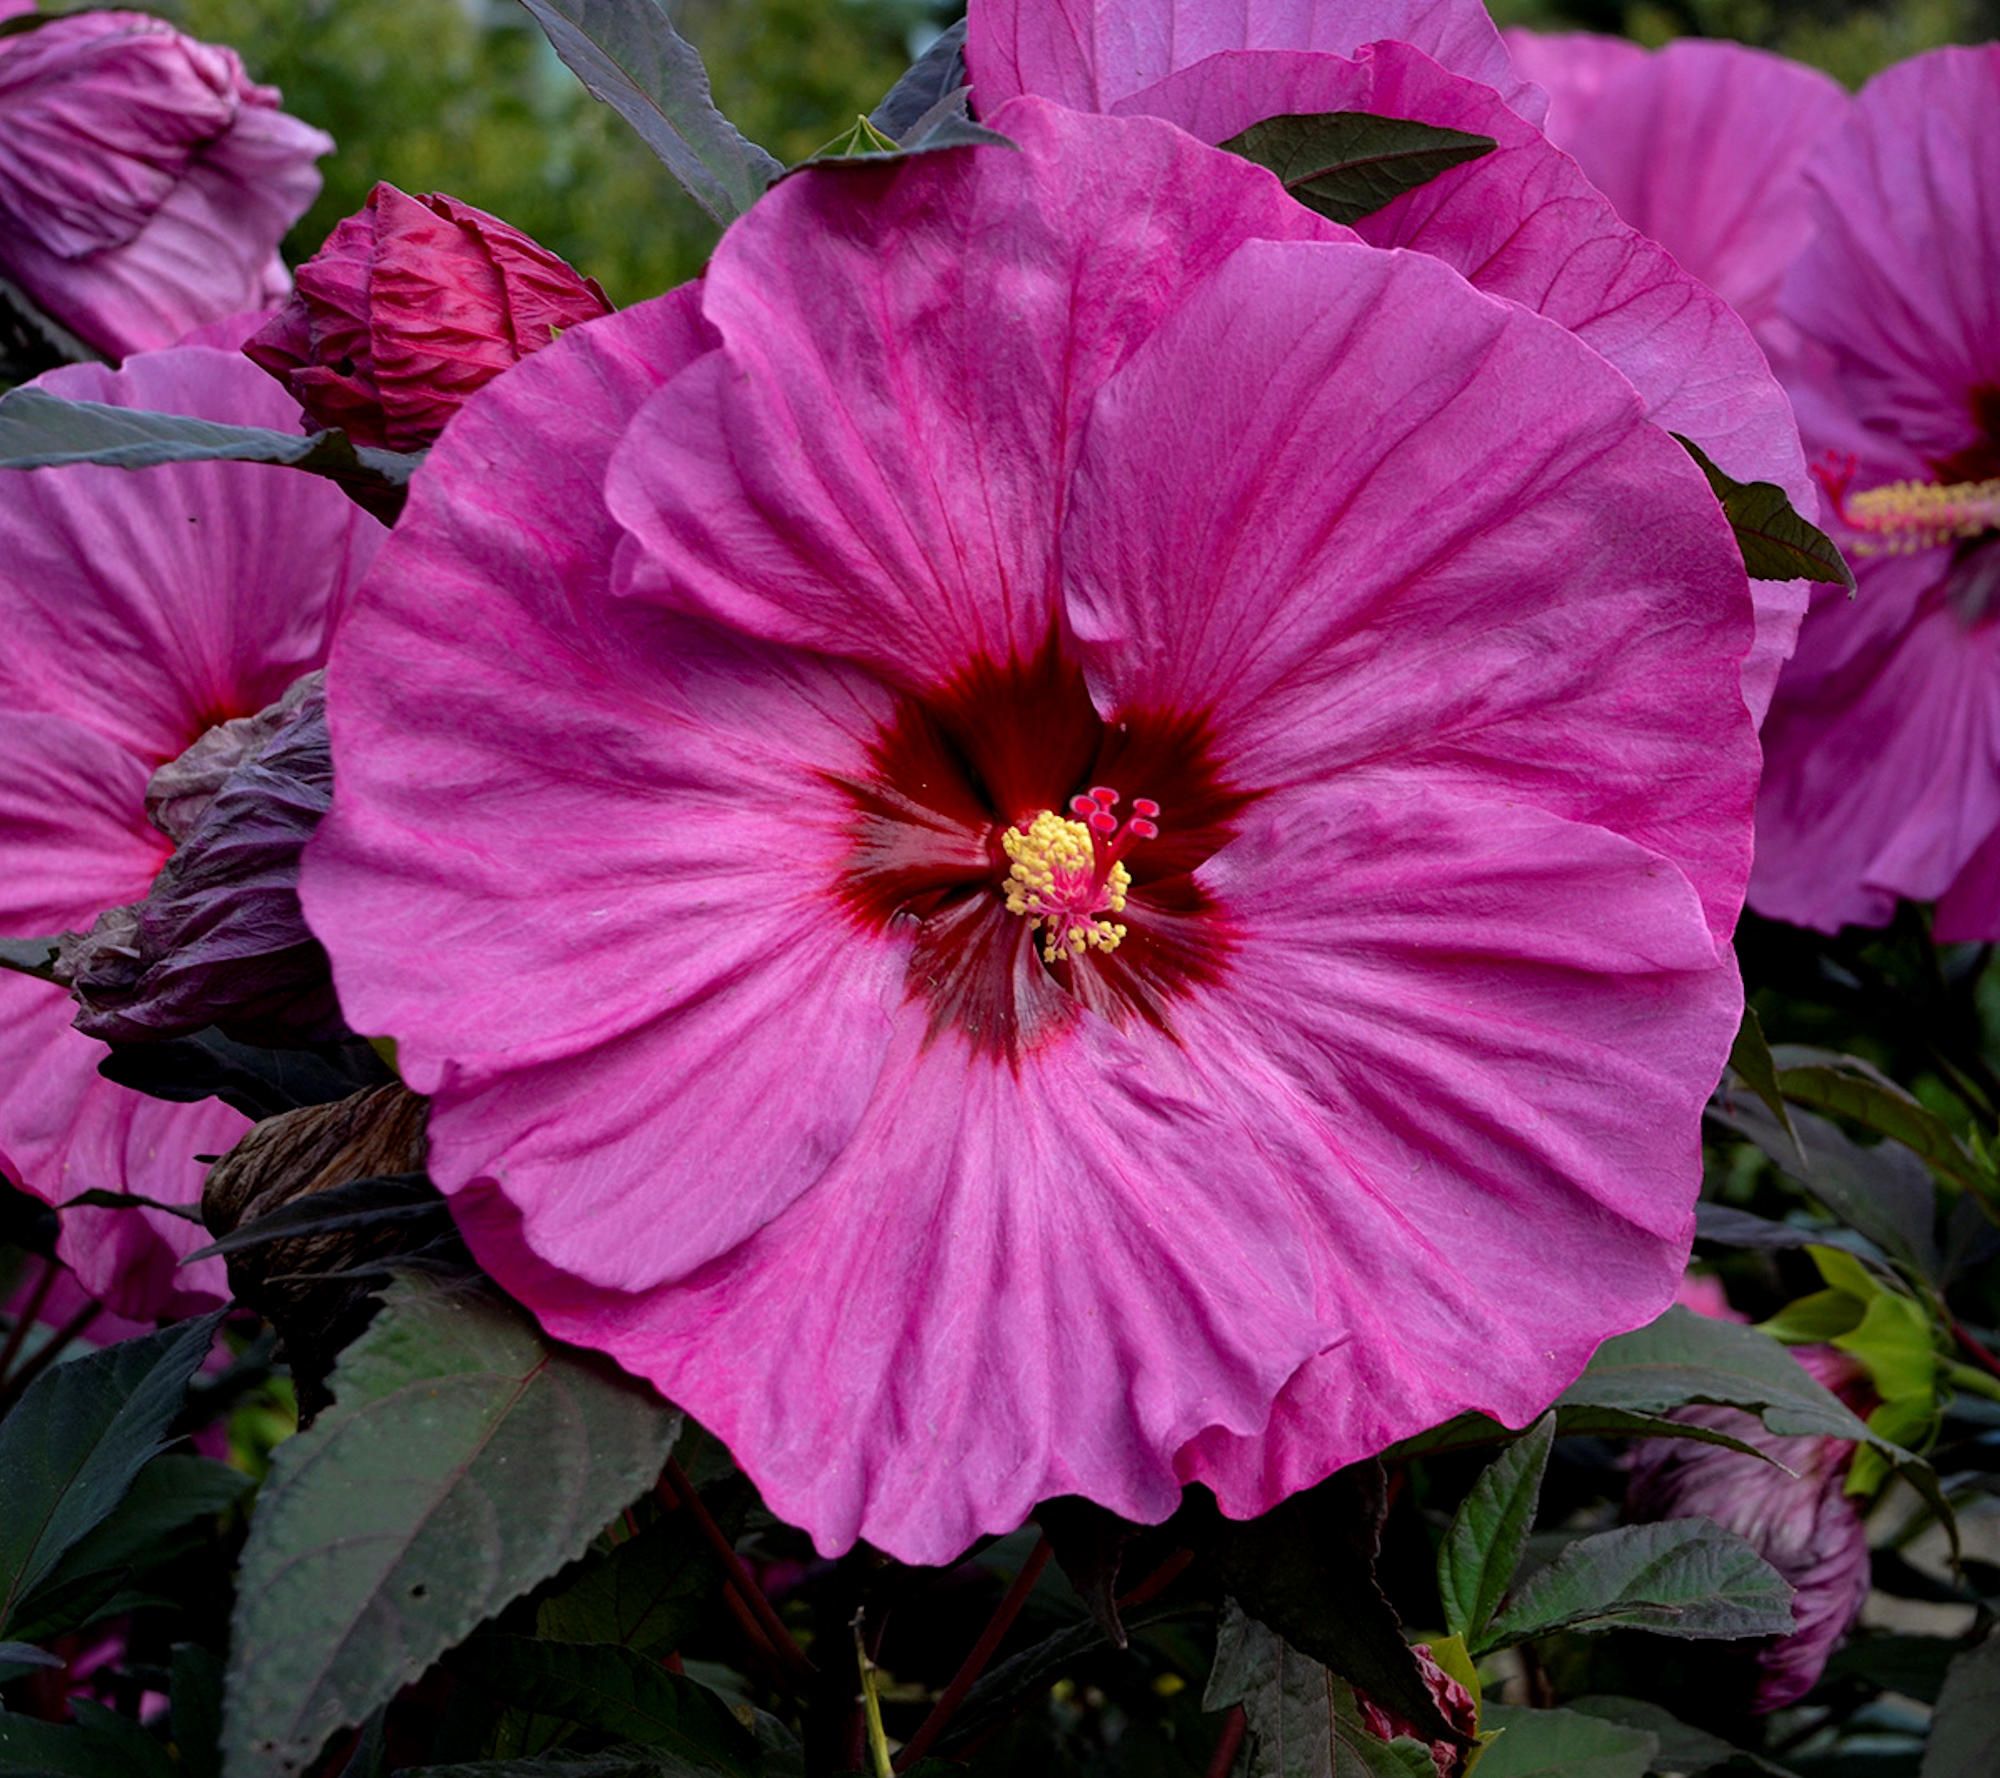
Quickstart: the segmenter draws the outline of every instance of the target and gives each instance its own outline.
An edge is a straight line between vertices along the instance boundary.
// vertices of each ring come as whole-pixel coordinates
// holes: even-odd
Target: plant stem
[[[1952,1334],[1960,1346],[1983,1368],[1996,1377],[2000,1377],[2000,1360],[1991,1352],[1954,1316],[1947,1311],[1946,1315]]]
[[[670,1458],[660,1484],[693,1515],[696,1524],[721,1562],[729,1585],[757,1624],[779,1664],[794,1684],[810,1679],[816,1671],[742,1561],[729,1538],[719,1526],[677,1460]]]
[[[1247,1730],[1247,1722],[1243,1708],[1237,1705],[1231,1709],[1226,1718],[1213,1755],[1206,1770],[1208,1778],[1228,1778],[1233,1769]]]
[[[58,1276],[60,1268],[56,1260],[51,1256],[43,1262],[45,1269],[15,1314],[14,1324],[0,1353],[0,1386],[4,1386],[5,1380],[30,1328],[38,1317]]]
[[[102,1305],[93,1302],[85,1305],[48,1339],[0,1390],[0,1410],[10,1407],[74,1340],[83,1334],[102,1312]]]
[[[868,1745],[876,1778],[893,1778],[894,1769],[881,1716],[880,1704],[875,1682],[875,1670],[863,1634],[863,1612],[857,1611],[852,1626],[863,1700]]]
[[[895,1771],[906,1771],[931,1749],[998,1648],[1032,1592],[1053,1551],[1045,1535],[1037,1543],[991,1619],[934,1706],[896,1760]]]

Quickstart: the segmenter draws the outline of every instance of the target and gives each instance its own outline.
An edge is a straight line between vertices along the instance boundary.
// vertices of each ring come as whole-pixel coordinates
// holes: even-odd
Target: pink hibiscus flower
[[[1534,125],[1542,95],[1496,64],[1493,28],[1478,4],[1349,5],[1330,0],[1294,0],[1228,13],[1206,8],[1197,30],[1179,0],[1100,6],[1077,0],[974,0],[967,49],[976,95],[987,103],[1025,88],[1073,104],[1164,118],[1216,145],[1269,117],[1360,111],[1482,135],[1497,143],[1494,152],[1441,174],[1358,222],[1357,233],[1374,244],[1440,257],[1481,290],[1531,308],[1573,331],[1631,381],[1655,424],[1692,439],[1737,480],[1776,482],[1808,516],[1819,506],[1786,397],[1744,324],[1658,245],[1640,235]],[[1757,640],[1743,667],[1745,700],[1761,720],[1808,603],[1806,583],[1756,582]]]
[[[1824,72],[1735,43],[1686,38],[1653,53],[1625,40],[1580,33],[1549,35],[1514,29],[1505,36],[1517,68],[1549,93],[1548,136],[1577,161],[1627,222],[1668,249],[1682,267],[1727,299],[1777,360],[1789,356],[1790,332],[1778,315],[1778,286],[1814,231],[1805,171],[1817,146],[1845,117],[1851,101],[1843,88]]]
[[[1569,334],[1417,255],[1378,253],[1294,203],[1267,174],[1154,121],[1092,118],[1024,99],[996,119],[1020,146],[786,180],[726,235],[702,284],[573,331],[471,400],[447,432],[337,641],[329,676],[339,795],[305,862],[304,899],[356,1028],[395,1036],[409,1084],[433,1097],[431,1167],[482,1262],[558,1335],[604,1349],[717,1430],[779,1511],[832,1551],[863,1535],[905,1560],[940,1561],[1061,1493],[1155,1521],[1199,1478],[1238,1516],[1468,1405],[1518,1423],[1543,1407],[1606,1337],[1669,1301],[1690,1236],[1701,1110],[1739,1016],[1726,930],[1745,875],[1756,745],[1735,677],[1752,621],[1733,541],[1681,448],[1646,422],[1631,388]],[[1317,1379],[1268,1462],[1234,1464],[1305,1368]]]
[[[277,244],[320,191],[316,160],[333,149],[331,138],[280,111],[277,91],[250,83],[233,51],[197,42],[143,13],[84,12],[0,38],[0,273],[49,316],[90,345],[113,356],[167,345],[201,323],[268,302],[290,287]]]
[[[101,910],[143,898],[172,845],[145,817],[147,779],[217,723],[258,711],[323,660],[329,613],[366,566],[382,530],[332,486],[281,468],[203,462],[133,472],[79,467],[14,476],[0,511],[0,843],[0,935],[33,936],[88,930]],[[69,1028],[74,1006],[62,988],[0,971],[0,1167],[36,1195],[56,1205],[92,1187],[126,1191],[174,1204],[197,1202],[203,1170],[194,1156],[228,1150],[248,1121],[216,1100],[174,1105],[108,1083],[96,1071],[105,1046]],[[60,1251],[88,1291],[120,1314],[143,1320],[223,1290],[219,1261],[177,1272],[178,1258],[206,1240],[198,1226],[164,1213],[88,1208],[64,1212]],[[215,420],[290,428],[296,405],[239,352],[200,345],[135,356],[120,372],[84,365],[49,374],[37,386],[72,398],[192,414]]]
[[[1937,902],[1935,933],[1943,940],[2000,938],[2000,370],[2000,219],[1992,195],[2000,186],[2000,46],[1935,51],[1890,69],[1862,91],[1848,125],[1821,148],[1810,171],[1820,231],[1786,280],[1782,307],[1804,342],[1791,385],[1809,447],[1823,453],[1859,582],[1858,597],[1816,603],[1772,711],[1753,900],[1761,912],[1823,930],[1888,922],[1899,898]]]

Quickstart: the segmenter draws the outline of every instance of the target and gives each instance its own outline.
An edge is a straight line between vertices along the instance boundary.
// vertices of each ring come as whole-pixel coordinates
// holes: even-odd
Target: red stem
[[[678,1461],[670,1458],[661,1482],[694,1517],[695,1522],[721,1562],[730,1587],[753,1618],[779,1664],[794,1683],[811,1679],[816,1672],[763,1592],[748,1571],[727,1535],[722,1531]]]
[[[17,1312],[4,1348],[0,1350],[0,1385],[4,1383],[29,1329],[36,1321],[58,1276],[60,1268],[56,1259],[45,1259],[43,1273]]]
[[[93,1302],[87,1304],[51,1336],[0,1390],[0,1407],[9,1406],[22,1395],[33,1381],[76,1339],[81,1336],[102,1312],[102,1305]]]
[[[1182,1547],[1172,1552],[1144,1579],[1116,1599],[1120,1609],[1131,1610],[1148,1602],[1166,1589],[1194,1561],[1194,1550]]]
[[[936,1742],[1019,1615],[1053,1552],[1048,1538],[1041,1537],[991,1619],[934,1706],[894,1762],[898,1773],[919,1762]]]
[[[1967,1353],[1983,1368],[2000,1378],[2000,1360],[1977,1340],[1968,1329],[1947,1311],[1947,1317],[1954,1336]]]
[[[1213,1755],[1207,1769],[1207,1778],[1229,1778],[1246,1733],[1247,1723],[1244,1711],[1240,1705],[1231,1709],[1226,1719]]]

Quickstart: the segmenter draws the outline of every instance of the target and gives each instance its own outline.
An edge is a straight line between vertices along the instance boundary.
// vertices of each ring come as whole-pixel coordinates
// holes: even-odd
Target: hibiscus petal
[[[454,1094],[433,1125],[431,1171],[447,1189],[496,1170],[508,1194],[530,1207],[529,1237],[596,1282],[634,1289],[692,1269],[754,1230],[818,1177],[860,1117],[901,998],[907,934],[863,931],[836,901],[851,842],[852,808],[834,780],[860,777],[891,700],[851,669],[749,645],[605,593],[615,532],[595,491],[612,435],[604,409],[635,409],[683,355],[707,350],[690,293],[569,335],[470,402],[441,443],[333,655],[330,704],[342,748],[336,808],[309,850],[302,892],[310,923],[334,952],[343,1007],[358,1029],[396,1036],[403,1075],[419,1091]],[[532,524],[511,491],[523,477],[542,484]],[[809,1046],[771,1041],[786,1028],[814,1033]],[[579,819],[595,840],[573,844]]]
[[[0,711],[0,833],[5,835],[5,868],[0,873],[0,934],[22,937],[50,937],[67,930],[86,930],[101,910],[143,899],[171,844],[145,818],[146,767],[112,742],[66,718]]]
[[[945,1563],[981,1534],[1013,1528],[1039,1499],[1079,1492],[1134,1520],[1159,1521],[1179,1503],[1170,1456],[1206,1425],[1253,1433],[1282,1378],[1329,1338],[1308,1305],[1309,1274],[1266,1147],[1161,1038],[1135,1043],[1088,1019],[1061,1053],[1021,1070],[971,1056],[956,1033],[932,1040],[914,1007],[847,1157],[784,1217],[684,1285],[627,1296],[589,1289],[539,1263],[500,1203],[460,1203],[461,1221],[483,1265],[535,1307],[552,1332],[605,1350],[686,1407],[735,1450],[772,1508],[832,1553],[861,1536],[907,1562]]]
[[[1736,43],[1683,39],[1649,55],[1620,43],[1615,69],[1606,69],[1600,38],[1557,38],[1538,54],[1528,32],[1508,37],[1518,65],[1557,95],[1549,127],[1550,139],[1572,156],[1630,224],[1669,250],[1682,267],[1720,294],[1760,336],[1776,321],[1778,290],[1786,270],[1814,234],[1804,174],[1827,134],[1843,120],[1851,101],[1830,75]],[[1589,97],[1558,88],[1561,64],[1574,53],[1581,65],[1573,77]]]
[[[1858,659],[1820,694],[1786,695],[1773,711],[1768,746],[1786,768],[1767,777],[1758,803],[1758,855],[1751,896],[1758,911],[1820,930],[1887,923],[1898,897],[1927,901],[1945,894],[2000,825],[2000,629],[1968,626],[1935,596],[1899,639]],[[1992,903],[1978,913],[1956,909],[1956,936],[2000,937]],[[1827,611],[1829,627],[1849,613]]]
[[[216,1099],[183,1105],[156,1100],[104,1080],[96,1071],[106,1047],[68,1027],[73,1005],[63,989],[24,977],[0,974],[0,1151],[27,1191],[57,1206],[87,1189],[125,1190],[173,1204],[198,1205],[205,1168],[194,1156],[227,1152],[251,1122]],[[208,1241],[200,1225],[153,1209],[63,1209],[57,1251],[90,1293],[121,1315],[142,1320],[208,1306],[228,1295],[223,1263],[215,1258],[182,1270],[178,1260]]]
[[[1211,154],[1180,133],[1148,120],[1113,126],[1025,100],[995,121],[1022,147],[922,157],[885,172],[811,172],[782,183],[725,236],[708,273],[702,306],[724,349],[662,392],[636,419],[606,481],[609,504],[645,554],[628,564],[630,590],[780,642],[854,655],[903,683],[939,683],[975,654],[1029,656],[1050,633],[1064,467],[1074,462],[1090,397],[1187,284],[1246,239],[1341,236],[1290,200],[1262,170]],[[998,327],[993,292],[965,301],[965,264],[971,255],[1010,278]]]
[[[328,612],[359,579],[384,531],[333,486],[288,469],[229,463],[185,463],[138,471],[76,467],[18,475],[0,509],[0,608],[6,616],[7,647],[0,654],[0,698],[8,707],[71,716],[155,765],[176,756],[208,727],[272,703],[297,676],[321,663]],[[80,365],[45,376],[37,386],[66,398],[156,409],[239,423],[294,427],[297,408],[267,376],[238,355],[204,347],[135,356],[121,371]]]
[[[1342,1465],[1471,1408],[1518,1425],[1541,1410],[1607,1336],[1645,1322],[1672,1301],[1691,1232],[1701,1113],[1734,1034],[1741,992],[1686,880],[1670,862],[1618,836],[1509,802],[1473,800],[1402,775],[1361,771],[1280,799],[1198,874],[1244,926],[1227,996],[1195,1002],[1179,1023],[1187,1046],[1223,1077],[1254,1084],[1265,1128],[1313,1128],[1325,1158],[1280,1175],[1310,1234],[1320,1310],[1341,1341],[1291,1380],[1261,1434],[1206,1433],[1182,1454],[1182,1476],[1210,1483],[1231,1515],[1253,1515]]]
[[[1991,274],[2000,228],[1993,215],[1993,193],[2000,188],[2000,137],[1991,126],[2000,102],[2000,46],[1942,49],[1903,63],[1874,78],[1855,102],[1851,124],[1823,143],[1807,175],[1817,194],[1818,237],[1793,265],[1781,300],[1785,316],[1834,354],[1840,404],[1862,423],[1899,436],[1929,460],[1990,441],[1976,420],[1967,397],[1975,387],[2000,388],[2000,282]]]
[[[1747,710],[1723,717],[1751,632],[1751,607],[1735,546],[1703,479],[1677,444],[1643,422],[1631,387],[1570,335],[1522,309],[1479,296],[1436,261],[1353,246],[1249,244],[1182,308],[1099,397],[1064,536],[1069,615],[1100,709],[1205,708],[1228,746],[1222,769],[1249,790],[1314,780],[1336,770],[1420,761],[1436,776],[1612,828],[1684,863],[1720,932],[1732,925],[1749,864],[1742,817],[1756,758]],[[1229,379],[1191,390],[1187,366],[1228,362]]]
[[[1789,404],[1751,333],[1725,302],[1680,268],[1667,251],[1629,227],[1572,162],[1486,88],[1448,73],[1407,44],[1379,43],[1347,58],[1249,51],[1213,57],[1121,101],[1119,112],[1163,116],[1207,141],[1224,142],[1264,115],[1352,111],[1404,118],[1490,137],[1497,150],[1435,178],[1357,223],[1357,233],[1376,246],[1414,249],[1445,261],[1480,289],[1531,308],[1576,334],[1629,379],[1655,424],[1693,439],[1740,481],[1775,481],[1809,516],[1819,509]],[[1806,582],[1756,582],[1757,640],[1744,666],[1746,702],[1761,721],[1782,662],[1791,654],[1808,599]]]
[[[1033,93],[1081,110],[1108,110],[1125,96],[1209,55],[1237,49],[1275,49],[1349,55],[1365,43],[1394,39],[1414,45],[1455,71],[1495,88],[1529,121],[1539,124],[1546,101],[1538,89],[1519,79],[1485,8],[1475,0],[1209,0],[973,0],[966,52],[977,101],[985,116],[1016,95]]]

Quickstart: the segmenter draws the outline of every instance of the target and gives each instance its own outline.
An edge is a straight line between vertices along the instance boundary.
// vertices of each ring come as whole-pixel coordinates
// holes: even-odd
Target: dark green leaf
[[[1712,1109],[1713,1120],[1759,1146],[1785,1174],[1806,1188],[1832,1215],[1892,1258],[1924,1277],[1935,1277],[1941,1264],[1934,1233],[1936,1191],[1929,1169],[1910,1149],[1892,1141],[1865,1147],[1848,1138],[1834,1123],[1803,1109],[1792,1112],[1789,1129],[1782,1131],[1760,1106]],[[1808,1233],[1807,1239],[1828,1238]]]
[[[1827,1680],[1859,1680],[1876,1689],[1897,1692],[1932,1705],[1938,1700],[1950,1663],[1965,1650],[1961,1640],[1920,1634],[1859,1634],[1835,1651],[1825,1670]]]
[[[1481,1726],[1502,1731],[1480,1757],[1479,1778],[1645,1778],[1659,1749],[1658,1738],[1650,1732],[1568,1709],[1526,1709],[1494,1705],[1485,1713]]]
[[[142,1753],[136,1757],[126,1735],[92,1724],[56,1725],[12,1713],[0,1712],[0,1778],[175,1778],[164,1747],[158,1749],[157,1763]],[[132,1732],[144,1736],[134,1725]]]
[[[721,1589],[717,1564],[689,1513],[667,1514],[608,1552],[588,1557],[569,1586],[539,1604],[537,1627],[542,1636],[555,1641],[620,1644],[652,1657],[671,1652],[687,1637]]]
[[[1480,1475],[1451,1523],[1438,1554],[1437,1577],[1447,1628],[1475,1646],[1509,1586],[1531,1529],[1556,1426],[1554,1414],[1545,1414]]]
[[[711,1778],[716,1768],[641,1748],[593,1753],[552,1752],[523,1759],[505,1759],[401,1769],[396,1778]],[[961,1768],[945,1768],[956,1773]]]
[[[218,1313],[53,1366],[36,1379],[0,1424],[0,1476],[6,1476],[7,1511],[0,1515],[0,1628],[11,1622],[19,1605],[77,1543],[114,1509],[141,1470],[162,1450],[191,1376],[207,1354],[222,1316]]]
[[[1293,1647],[1364,1691],[1375,1703],[1429,1737],[1460,1739],[1432,1698],[1395,1613],[1374,1575],[1385,1505],[1381,1466],[1373,1462],[1351,1466],[1253,1520],[1217,1520],[1207,1539],[1209,1557],[1225,1590]]]
[[[1558,1403],[1556,1426],[1557,1436],[1644,1437],[1711,1443],[1773,1462],[1768,1453],[1731,1434],[1657,1414],[1590,1405]],[[1512,1442],[1518,1435],[1486,1416],[1468,1413],[1393,1446],[1384,1457],[1398,1461]]]
[[[225,1464],[185,1453],[168,1452],[146,1464],[112,1512],[69,1550],[51,1573],[24,1596],[17,1613],[18,1622],[33,1634],[46,1635],[79,1628],[103,1612],[106,1603],[138,1573],[177,1557],[197,1541],[188,1531],[232,1508],[252,1486],[251,1478]]]
[[[26,974],[44,981],[54,981],[54,965],[59,952],[59,941],[53,938],[0,938],[0,968]]]
[[[1922,1778],[1989,1778],[2000,1769],[2000,1634],[1990,1634],[1982,1645],[1954,1660],[1946,1673],[1921,1768]]]
[[[1750,1091],[1767,1107],[1786,1138],[1790,1140],[1796,1158],[1802,1161],[1786,1104],[1778,1083],[1776,1066],[1756,1011],[1746,1003],[1741,1024],[1730,1054],[1729,1067]]]
[[[1900,1088],[1856,1058],[1782,1047],[1776,1054],[1779,1065],[1778,1082],[1786,1097],[1800,1106],[1845,1117],[1910,1149],[1939,1173],[1973,1190],[1984,1190],[1989,1183],[1948,1123]]]
[[[1871,1430],[1805,1370],[1779,1343],[1753,1328],[1703,1317],[1677,1305],[1646,1327],[1605,1342],[1584,1373],[1563,1396],[1558,1406],[1601,1407],[1660,1414],[1696,1402],[1736,1406],[1758,1414],[1767,1428],[1780,1436],[1822,1436],[1855,1441],[1877,1451],[1923,1496],[1955,1538],[1955,1521],[1929,1464]]]
[[[1694,1778],[1717,1767],[1732,1765],[1762,1772],[1773,1778],[1794,1778],[1787,1769],[1684,1722],[1656,1704],[1635,1697],[1603,1695],[1578,1697],[1567,1706],[1570,1710],[1652,1734],[1659,1745],[1652,1764],[1654,1772],[1675,1774],[1677,1778]]]
[[[64,1658],[28,1643],[16,1641],[0,1641],[0,1666],[61,1669],[65,1664]]]
[[[1036,1521],[1050,1544],[1056,1562],[1110,1642],[1121,1650],[1129,1644],[1117,1607],[1120,1576],[1127,1547],[1140,1533],[1140,1528],[1090,1501],[1072,1495],[1043,1503],[1036,1509]]]
[[[937,106],[968,87],[964,52],[967,23],[963,18],[936,37],[922,56],[905,72],[871,114],[869,121],[882,133],[898,141],[908,137]]]
[[[451,1657],[450,1668],[463,1678],[522,1709],[594,1727],[610,1735],[674,1757],[691,1773],[753,1774],[761,1763],[755,1740],[718,1694],[634,1651],[617,1645],[560,1643],[507,1635],[481,1635]]]
[[[111,1046],[98,1067],[103,1077],[151,1096],[181,1103],[216,1096],[254,1120],[306,1106],[331,1103],[393,1079],[371,1046],[359,1040],[298,1050],[280,1050],[242,1043],[210,1028],[184,1037]]]
[[[1746,572],[1751,578],[1771,580],[1803,579],[1844,586],[1852,594],[1855,584],[1852,572],[1831,539],[1796,513],[1783,489],[1769,482],[1740,483],[1717,466],[1694,441],[1677,433],[1673,435],[1702,469],[1736,536]]]
[[[1473,1650],[1480,1654],[1556,1630],[1644,1629],[1679,1637],[1731,1639],[1781,1634],[1792,1629],[1791,1588],[1745,1539],[1702,1518],[1628,1526],[1578,1539],[1513,1593]]]
[[[1409,120],[1352,112],[1274,116],[1250,127],[1220,146],[1273,172],[1293,196],[1313,211],[1345,225],[1354,223],[1451,168],[1492,152],[1497,143],[1491,138]]]
[[[193,417],[66,400],[31,386],[0,395],[0,469],[28,470],[86,464],[137,470],[174,462],[222,460],[289,466],[331,479],[363,497],[379,515],[386,503],[392,516],[422,458],[370,447],[357,447],[339,430],[299,436],[265,428],[224,424]]]
[[[748,209],[782,168],[774,158],[744,137],[715,106],[706,70],[696,49],[677,33],[661,0],[522,0],[561,58],[591,93],[623,118],[711,216],[725,224]]]
[[[203,1220],[198,1208],[187,1204],[175,1204],[134,1193],[93,1188],[64,1200],[65,1207],[88,1207],[125,1210],[142,1209],[172,1216],[199,1226]]]
[[[1272,1630],[1228,1604],[1218,1627],[1216,1654],[1203,1704],[1210,1711],[1243,1706],[1250,1743],[1247,1778],[1436,1778],[1436,1769],[1426,1746],[1407,1736],[1385,1743],[1362,1728],[1352,1689],[1321,1665],[1293,1650]]]
[[[176,1778],[175,1767],[165,1745],[130,1718],[91,1700],[73,1696],[68,1703],[79,1730],[116,1752],[126,1778]]]
[[[184,1643],[173,1648],[170,1701],[172,1737],[183,1778],[220,1778],[220,1741],[224,1676],[223,1663],[216,1654],[196,1644]]]
[[[420,1172],[378,1176],[343,1183],[281,1205],[189,1255],[186,1263],[213,1256],[225,1256],[277,1241],[392,1223],[449,1222],[449,1208],[426,1174]]]
[[[493,1612],[579,1555],[597,1531],[660,1472],[680,1418],[652,1393],[596,1358],[548,1343],[521,1312],[488,1293],[428,1287],[404,1278],[392,1288],[371,1327],[343,1354],[331,1382],[335,1401],[309,1429],[279,1446],[242,1558],[226,1698],[224,1752],[227,1778],[280,1778],[304,1769],[330,1733],[359,1721]]]

